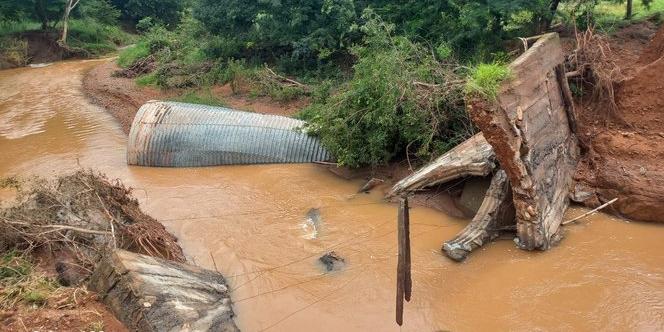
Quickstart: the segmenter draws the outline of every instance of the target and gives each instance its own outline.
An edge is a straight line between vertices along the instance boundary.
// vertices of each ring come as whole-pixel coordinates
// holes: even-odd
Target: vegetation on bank
[[[58,46],[66,54],[74,54],[79,57],[96,57],[113,52],[120,46],[131,44],[136,40],[135,34],[126,31],[134,31],[136,26],[143,20],[152,21],[166,26],[178,24],[182,8],[182,1],[176,0],[161,1],[153,0],[82,0],[78,1],[60,0],[0,0],[0,47],[0,62],[4,62],[4,66],[21,66],[30,62],[30,54],[43,47],[46,52],[55,52]]]
[[[655,17],[664,10],[664,0],[634,0],[631,17],[626,18],[626,3],[619,1],[580,0],[546,1],[505,0],[493,1],[408,1],[397,4],[389,1],[314,0],[310,1],[247,2],[232,0],[196,0],[185,6],[178,24],[159,24],[159,18],[141,20],[142,37],[136,46],[123,52],[117,62],[126,69],[150,56],[155,68],[137,78],[137,82],[169,89],[186,89],[188,95],[180,100],[215,103],[206,87],[218,84],[230,84],[233,91],[256,96],[269,96],[278,101],[286,101],[306,96],[312,103],[297,116],[309,122],[307,130],[319,136],[340,164],[353,167],[380,165],[394,159],[416,158],[427,159],[442,153],[473,133],[473,128],[465,113],[463,98],[465,93],[478,93],[494,99],[500,82],[510,76],[506,64],[515,53],[510,53],[509,42],[516,37],[538,34],[555,25],[598,25],[607,30],[623,22]]]

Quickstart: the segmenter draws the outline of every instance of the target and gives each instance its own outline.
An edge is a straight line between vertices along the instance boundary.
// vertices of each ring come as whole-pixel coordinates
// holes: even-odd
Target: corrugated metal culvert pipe
[[[329,160],[331,156],[322,146],[318,139],[299,130],[305,122],[287,117],[245,112],[219,107],[172,102],[150,101],[141,107],[136,115],[130,130],[127,153],[127,161],[129,165],[172,167],[186,167],[243,164],[280,163],[302,163]]]

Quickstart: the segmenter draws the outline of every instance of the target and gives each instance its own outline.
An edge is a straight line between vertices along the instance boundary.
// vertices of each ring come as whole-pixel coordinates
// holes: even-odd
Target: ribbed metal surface
[[[131,165],[171,167],[185,167],[242,164],[281,163],[300,163],[330,160],[330,155],[321,145],[318,139],[298,130],[304,125],[302,121],[286,117],[245,112],[219,107],[172,102],[150,101],[141,107],[136,115],[130,131],[127,153],[127,162]]]

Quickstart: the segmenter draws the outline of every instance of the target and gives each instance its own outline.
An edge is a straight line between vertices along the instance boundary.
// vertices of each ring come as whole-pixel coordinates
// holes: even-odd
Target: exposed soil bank
[[[58,31],[41,31],[37,30],[24,32],[12,37],[27,42],[27,56],[24,63],[48,63],[68,59],[79,59],[88,58],[89,54],[83,50],[77,49],[70,49],[60,46],[57,41],[60,36]],[[4,69],[20,67],[25,64],[16,63],[15,60],[5,58],[0,51],[0,69]]]
[[[92,69],[84,76],[83,83],[83,90],[88,98],[95,104],[101,106],[109,112],[114,118],[118,120],[125,134],[128,134],[134,117],[138,109],[142,105],[149,100],[166,99],[172,97],[175,93],[169,93],[148,87],[141,87],[135,84],[134,79],[121,77],[113,77],[112,75],[115,71],[120,69],[114,61],[110,60],[97,66]]]
[[[592,208],[617,197],[618,201],[608,209],[614,213],[633,219],[647,221],[664,221],[664,167],[661,163],[664,157],[664,66],[664,26],[649,44],[643,43],[644,36],[648,36],[648,24],[642,24],[625,29],[611,38],[611,45],[619,56],[622,71],[630,76],[616,85],[616,102],[618,106],[617,114],[610,114],[606,108],[586,104],[576,108],[579,115],[579,138],[590,148],[583,156],[576,173],[577,192],[589,192],[594,195],[582,201]],[[646,45],[645,49],[638,45]]]

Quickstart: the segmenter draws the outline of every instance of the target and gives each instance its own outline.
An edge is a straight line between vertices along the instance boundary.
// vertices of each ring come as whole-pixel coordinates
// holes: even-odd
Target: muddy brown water
[[[126,138],[113,118],[87,101],[80,87],[83,74],[101,61],[60,62],[44,68],[26,68],[0,71],[0,176],[55,175],[81,167],[99,170],[132,186],[144,209],[162,222],[174,233],[191,261],[208,268],[216,268],[226,276],[233,291],[238,324],[243,331],[369,331],[587,330],[642,331],[664,330],[664,226],[624,221],[598,213],[579,225],[566,227],[566,236],[561,245],[546,253],[518,251],[511,241],[495,242],[473,254],[461,265],[444,258],[439,250],[443,241],[451,238],[468,222],[428,209],[416,207],[411,211],[413,276],[413,300],[405,306],[405,325],[400,329],[394,322],[396,247],[396,206],[382,202],[380,194],[352,196],[362,183],[342,180],[313,165],[274,165],[173,169],[128,167],[125,162]],[[344,269],[326,274],[316,258],[331,249],[347,259]],[[320,222],[313,237],[306,213],[312,208],[320,209]],[[567,212],[570,218],[585,210],[576,207]]]

